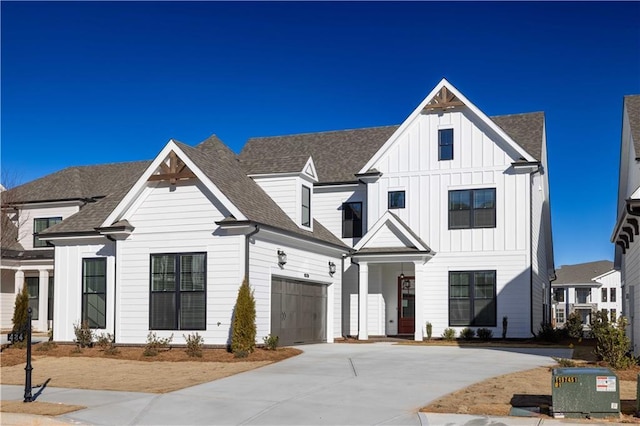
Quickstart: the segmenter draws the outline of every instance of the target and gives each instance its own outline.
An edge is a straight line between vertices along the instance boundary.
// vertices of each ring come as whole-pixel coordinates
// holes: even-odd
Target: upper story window
[[[33,225],[34,234],[33,247],[46,247],[53,246],[50,242],[42,241],[36,236],[39,232],[41,232],[50,227],[62,221],[62,217],[54,217],[50,218],[38,218],[34,219],[34,227]]]
[[[342,204],[343,216],[342,238],[349,238],[362,237],[362,202],[347,202]]]
[[[565,293],[563,288],[558,288],[554,290],[554,299],[556,302],[563,303],[565,302]]]
[[[602,288],[601,291],[601,302],[607,302],[608,289],[606,288]]]
[[[589,303],[590,303],[590,300],[591,290],[587,288],[577,288],[576,291],[576,303],[584,304]]]
[[[438,158],[440,161],[449,160],[453,160],[453,128],[447,129],[438,129]]]
[[[617,301],[616,294],[616,288],[611,288],[610,291],[610,302],[615,302]]]
[[[390,191],[388,194],[388,209],[392,209],[405,208],[405,191]]]
[[[489,228],[496,228],[496,191],[493,187],[489,189],[459,190],[449,191],[449,229]]]
[[[309,187],[302,185],[302,215],[301,222],[302,226],[311,227],[311,191]]]

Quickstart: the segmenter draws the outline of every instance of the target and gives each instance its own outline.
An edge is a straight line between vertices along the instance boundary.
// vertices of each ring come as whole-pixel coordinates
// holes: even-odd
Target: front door
[[[402,278],[398,277],[398,334],[414,334],[415,330],[415,277],[406,277]]]

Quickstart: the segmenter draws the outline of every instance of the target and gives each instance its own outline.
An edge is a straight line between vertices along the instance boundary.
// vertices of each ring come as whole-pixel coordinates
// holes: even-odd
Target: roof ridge
[[[543,111],[534,111],[530,112],[518,113],[506,114],[502,114],[489,116],[489,118],[509,117],[514,116],[532,115],[537,114],[543,114],[544,116],[545,112]]]
[[[249,141],[251,140],[262,139],[278,138],[300,136],[316,135],[320,135],[334,133],[339,133],[369,130],[386,128],[397,127],[400,125],[398,124],[394,124],[390,125],[374,126],[369,127],[355,128],[334,130],[330,130],[315,132],[309,132],[288,134],[268,136],[264,136],[252,137],[247,140]]]

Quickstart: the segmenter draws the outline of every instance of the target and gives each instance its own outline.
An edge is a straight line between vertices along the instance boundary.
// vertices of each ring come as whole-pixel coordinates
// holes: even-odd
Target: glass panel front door
[[[413,334],[415,330],[415,277],[406,277],[402,278],[398,277],[398,334]]]

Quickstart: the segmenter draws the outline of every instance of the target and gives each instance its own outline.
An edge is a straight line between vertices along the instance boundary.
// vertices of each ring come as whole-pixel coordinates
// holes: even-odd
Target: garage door
[[[306,343],[314,343],[326,341],[327,286],[282,278],[272,278],[271,330],[271,334],[279,337],[279,345],[283,346]]]

